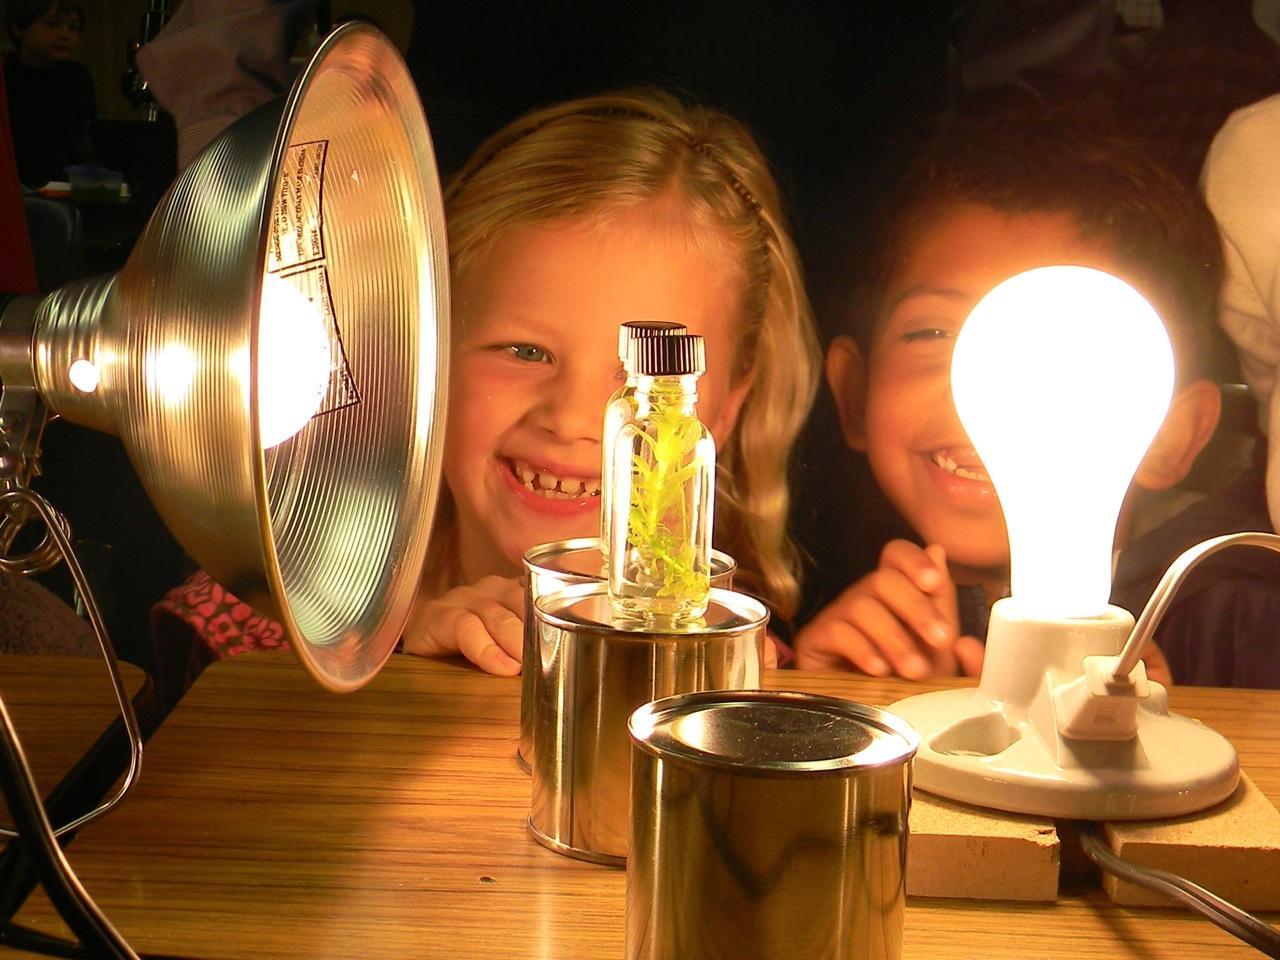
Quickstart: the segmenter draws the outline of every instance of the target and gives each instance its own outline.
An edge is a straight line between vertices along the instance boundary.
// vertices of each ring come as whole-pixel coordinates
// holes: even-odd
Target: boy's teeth
[[[519,461],[513,461],[513,471],[526,488],[550,499],[565,500],[599,496],[600,484],[598,480],[590,480],[582,478],[563,478],[534,469],[530,464]]]
[[[981,466],[961,466],[948,454],[941,452],[936,452],[931,455],[932,462],[940,468],[961,478],[985,482],[989,482],[989,477]]]

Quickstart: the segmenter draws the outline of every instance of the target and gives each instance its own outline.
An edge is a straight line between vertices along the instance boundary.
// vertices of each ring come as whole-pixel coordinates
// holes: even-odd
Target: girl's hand
[[[883,550],[879,568],[853,584],[796,635],[796,666],[801,669],[847,669],[851,666],[876,677],[894,674],[910,679],[922,679],[933,676],[980,675],[984,649],[978,638],[959,635],[959,618],[955,587],[950,577],[943,548],[934,544],[923,549],[905,540],[892,540]]]
[[[764,648],[764,654],[763,667],[766,669],[776,669],[779,664],[779,646],[781,642],[776,638],[772,632],[766,632]]]
[[[458,587],[437,598],[418,596],[403,634],[405,652],[423,656],[449,656],[459,654],[488,673],[510,676],[520,673],[523,642],[523,587],[520,579],[489,576],[471,585]]]

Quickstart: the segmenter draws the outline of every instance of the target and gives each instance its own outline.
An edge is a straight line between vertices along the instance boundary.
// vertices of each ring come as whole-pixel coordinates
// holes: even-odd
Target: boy
[[[898,539],[885,546],[877,569],[857,580],[796,635],[797,667],[815,669],[851,666],[874,675],[926,676],[980,673],[988,606],[1008,591],[1008,544],[996,494],[955,413],[948,374],[954,340],[973,305],[998,282],[1033,267],[1063,263],[1096,267],[1125,279],[1149,300],[1169,327],[1179,377],[1170,411],[1138,471],[1117,526],[1117,545],[1126,543],[1144,506],[1182,481],[1217,426],[1221,400],[1216,384],[1203,377],[1205,347],[1222,269],[1222,255],[1214,222],[1201,202],[1176,178],[1123,141],[1097,134],[1060,116],[958,129],[938,137],[906,170],[887,201],[857,307],[853,336],[838,336],[829,347],[825,368],[847,445],[865,454],[878,486],[924,546]],[[1158,679],[1168,674],[1148,656],[1148,670]],[[1088,463],[1062,462],[1061,470],[1088,470]]]

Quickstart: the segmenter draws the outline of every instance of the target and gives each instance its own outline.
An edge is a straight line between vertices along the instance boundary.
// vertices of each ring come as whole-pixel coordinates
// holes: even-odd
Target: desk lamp
[[[49,523],[49,540],[34,553],[67,547],[65,529],[28,489],[45,420],[50,414],[119,435],[162,519],[193,558],[239,597],[278,621],[305,666],[323,686],[352,691],[376,674],[393,649],[412,605],[430,531],[438,482],[447,377],[448,279],[441,197],[428,129],[412,79],[396,49],[379,31],[353,22],[325,38],[287,96],[240,119],[212,142],[164,195],[121,272],[82,280],[42,298],[20,297],[0,306],[0,502],[14,524],[37,514]],[[5,735],[4,789],[23,837],[49,840],[49,858],[61,858],[34,788],[15,774],[25,763],[0,703]],[[51,888],[49,893],[90,953],[111,956],[132,955],[101,917]],[[67,880],[41,874],[48,889]]]
[[[1167,410],[1173,387],[1173,355],[1168,335],[1153,308],[1125,282],[1100,271],[1078,266],[1051,266],[1022,273],[997,286],[977,304],[957,338],[951,367],[955,407],[997,491],[1009,531],[1012,595],[994,603],[979,688],[928,693],[901,700],[891,708],[919,730],[922,742],[915,764],[916,783],[924,790],[973,804],[1052,817],[1107,820],[1178,816],[1206,808],[1230,796],[1239,778],[1236,752],[1224,738],[1199,722],[1169,713],[1165,688],[1148,680],[1139,655],[1190,558],[1160,584],[1138,630],[1130,613],[1108,603],[1115,524],[1128,485]],[[1215,542],[1202,555],[1227,545]]]

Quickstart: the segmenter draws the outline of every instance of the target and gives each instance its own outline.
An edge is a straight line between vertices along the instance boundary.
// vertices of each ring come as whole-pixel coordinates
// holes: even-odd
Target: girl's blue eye
[[[506,347],[507,351],[518,360],[534,363],[549,362],[550,356],[548,352],[539,346],[531,344],[514,344]]]

